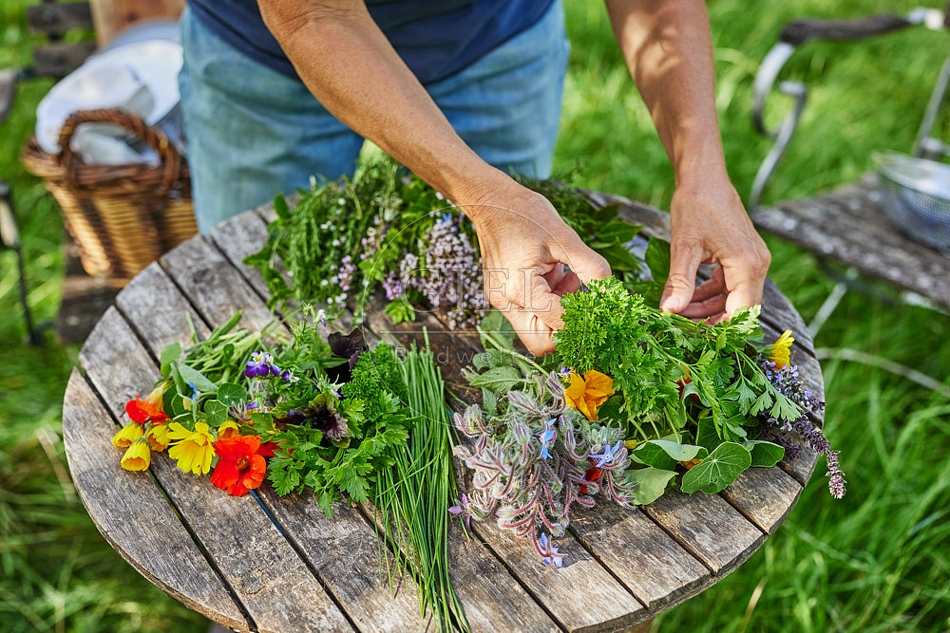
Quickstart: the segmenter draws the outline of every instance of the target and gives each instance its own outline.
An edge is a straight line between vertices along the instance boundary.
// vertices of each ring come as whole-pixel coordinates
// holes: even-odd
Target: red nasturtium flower
[[[261,443],[261,438],[257,436],[232,435],[226,438],[215,441],[214,448],[219,460],[211,476],[211,483],[234,496],[242,496],[261,485],[266,471],[265,457],[273,456],[276,445],[270,442]]]
[[[140,424],[144,424],[150,421],[155,424],[162,424],[167,420],[167,416],[163,410],[163,396],[167,385],[164,382],[158,386],[143,400],[141,397],[137,397],[133,400],[128,401],[126,405],[126,412],[131,420]]]

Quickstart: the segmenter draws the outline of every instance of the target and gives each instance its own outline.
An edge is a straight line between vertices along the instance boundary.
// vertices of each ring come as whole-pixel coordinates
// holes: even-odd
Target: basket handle
[[[71,186],[80,189],[86,188],[77,179],[77,171],[84,161],[71,147],[71,139],[79,125],[90,122],[111,123],[119,126],[135,134],[158,153],[163,171],[160,187],[155,193],[160,196],[165,194],[178,179],[181,171],[181,156],[162,130],[147,124],[137,115],[118,109],[78,110],[69,116],[61,127],[59,138],[60,153],[58,159],[64,169]]]

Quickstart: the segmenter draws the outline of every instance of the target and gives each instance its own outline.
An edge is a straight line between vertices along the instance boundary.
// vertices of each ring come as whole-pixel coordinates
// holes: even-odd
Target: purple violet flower
[[[469,511],[469,499],[467,494],[463,493],[459,502],[455,505],[451,506],[448,510],[453,516],[461,516],[465,524],[466,530],[471,531],[471,515]]]

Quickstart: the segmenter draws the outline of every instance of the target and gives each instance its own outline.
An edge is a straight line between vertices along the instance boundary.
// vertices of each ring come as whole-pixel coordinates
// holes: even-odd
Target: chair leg
[[[19,298],[23,311],[28,336],[28,340],[31,345],[38,345],[43,341],[40,333],[34,324],[28,303],[28,295],[26,283],[24,259],[19,237],[19,233],[15,215],[13,208],[10,187],[6,182],[0,180],[0,241],[4,246],[15,250],[17,262],[18,288]]]

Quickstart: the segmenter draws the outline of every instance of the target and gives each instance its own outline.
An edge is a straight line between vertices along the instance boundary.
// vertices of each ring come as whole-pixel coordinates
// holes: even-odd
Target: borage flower
[[[209,472],[214,451],[213,446],[214,438],[211,434],[208,424],[204,422],[196,423],[194,431],[188,429],[181,424],[173,421],[169,426],[169,437],[173,444],[168,453],[171,458],[176,460],[179,468],[197,475],[202,475]]]
[[[266,463],[265,458],[273,456],[276,445],[270,442],[261,444],[261,438],[257,436],[232,435],[214,442],[214,451],[220,458],[211,477],[211,483],[234,496],[242,496],[261,485],[266,472]]]
[[[162,424],[167,420],[167,416],[163,410],[162,402],[167,383],[163,381],[144,400],[140,397],[137,397],[133,400],[127,402],[126,407],[126,412],[131,420],[140,424],[144,424],[150,421],[156,424]]]
[[[581,413],[589,420],[597,420],[597,409],[615,392],[612,386],[612,378],[596,370],[589,370],[583,377],[572,371],[569,376],[570,383],[564,393],[567,404]]]

